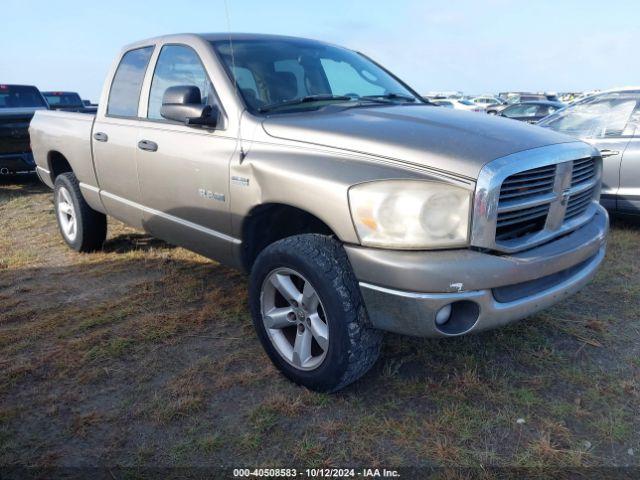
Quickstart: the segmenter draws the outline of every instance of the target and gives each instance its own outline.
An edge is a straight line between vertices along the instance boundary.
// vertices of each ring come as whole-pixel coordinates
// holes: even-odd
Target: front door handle
[[[617,155],[621,152],[617,151],[606,149],[602,149],[601,151],[600,149],[601,157],[604,158]]]
[[[106,133],[100,132],[95,132],[93,136],[93,138],[97,141],[103,142],[107,142],[108,140],[108,136]]]
[[[158,146],[155,142],[148,140],[142,140],[138,142],[138,148],[145,151],[154,152],[158,150]]]

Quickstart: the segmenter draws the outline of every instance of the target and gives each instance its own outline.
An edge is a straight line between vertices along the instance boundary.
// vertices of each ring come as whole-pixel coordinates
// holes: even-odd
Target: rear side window
[[[189,47],[180,45],[167,45],[162,48],[155,68],[149,98],[148,119],[162,120],[160,113],[164,94],[167,89],[174,86],[195,86],[199,88],[203,106],[215,104],[213,87],[196,52]]]
[[[129,51],[122,58],[112,82],[107,108],[107,115],[129,117],[137,117],[140,94],[143,81],[149,60],[154,48],[150,46]]]

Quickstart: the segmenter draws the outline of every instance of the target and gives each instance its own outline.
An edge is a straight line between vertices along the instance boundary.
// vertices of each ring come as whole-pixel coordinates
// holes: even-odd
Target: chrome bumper
[[[471,265],[464,265],[467,252],[461,252],[461,259],[450,265],[450,274],[440,271],[436,284],[442,286],[442,291],[425,293],[376,284],[362,278],[361,271],[367,266],[353,249],[347,248],[347,252],[352,260],[371,323],[375,328],[408,335],[426,337],[438,337],[460,335],[497,327],[521,319],[550,306],[582,289],[594,276],[605,255],[608,218],[605,210],[599,207],[599,211],[590,222],[579,230],[563,238],[516,256],[497,256],[475,251]],[[434,252],[434,265],[424,265],[429,252],[402,252],[407,255],[417,255],[423,263],[416,265],[417,270],[430,271],[435,267],[445,268],[441,257],[452,253]],[[450,320],[443,325],[437,326],[435,319],[438,311],[449,304],[453,305]],[[369,266],[375,270],[405,268],[407,264],[396,265],[381,261]],[[460,270],[465,270],[467,283],[453,282]],[[463,290],[466,283],[475,287],[471,290]],[[390,270],[385,279],[396,278]],[[486,288],[476,288],[484,282]],[[452,287],[461,291],[446,291]],[[424,282],[432,283],[433,279]]]

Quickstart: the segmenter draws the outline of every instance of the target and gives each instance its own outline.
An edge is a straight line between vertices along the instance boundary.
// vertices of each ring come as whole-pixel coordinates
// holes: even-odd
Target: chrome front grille
[[[526,171],[509,176],[502,184],[500,192],[500,203],[504,204],[509,202],[520,201],[542,194],[552,192],[555,176],[556,164]]]
[[[502,241],[519,237],[540,230],[544,227],[549,210],[549,204],[537,206],[506,213],[499,213],[496,228],[496,241]]]
[[[565,215],[565,220],[567,220],[581,215],[585,212],[589,205],[593,201],[594,193],[594,186],[584,191],[571,196],[568,203]]]
[[[573,187],[580,184],[592,181],[596,174],[596,162],[594,158],[587,158],[585,159],[577,160],[573,162],[572,178],[571,185]]]
[[[504,252],[514,252],[535,246],[578,227],[590,219],[595,212],[600,190],[601,159],[592,148],[583,144],[560,144],[512,155],[489,163],[481,172],[476,189],[471,245]],[[525,154],[534,158],[522,158]]]

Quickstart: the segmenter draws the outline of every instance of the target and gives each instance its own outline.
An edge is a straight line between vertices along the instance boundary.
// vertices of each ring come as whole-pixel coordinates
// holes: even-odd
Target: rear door
[[[199,54],[193,47],[182,44],[165,44],[158,54],[148,92],[148,104],[139,129],[138,142],[143,142],[137,152],[137,160],[142,202],[145,206],[144,217],[144,227],[155,236],[211,257],[220,258],[229,252],[235,240],[230,237],[231,225],[229,210],[229,174],[230,162],[237,145],[237,135],[229,133],[229,125],[209,74],[206,70]],[[186,125],[164,119],[160,114],[163,95],[167,88],[178,85],[199,87],[203,104],[216,105],[222,113],[215,129]]]
[[[154,47],[147,46],[127,51],[122,57],[112,79],[107,104],[101,105],[93,127],[92,141],[94,160],[102,201],[109,214],[133,226],[142,227],[142,210],[136,161],[139,120],[139,107],[141,90]]]

